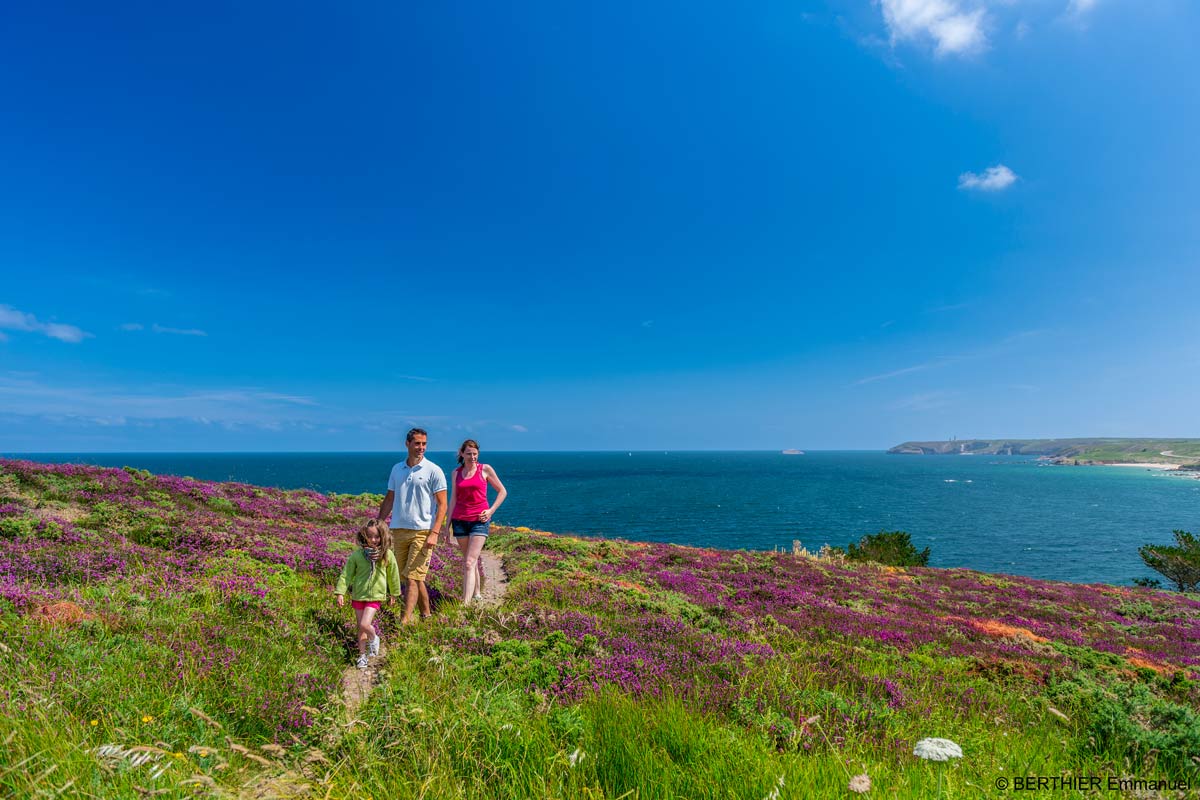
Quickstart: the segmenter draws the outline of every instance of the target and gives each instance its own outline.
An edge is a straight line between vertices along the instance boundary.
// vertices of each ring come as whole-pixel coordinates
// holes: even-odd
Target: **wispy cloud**
[[[998,343],[998,347],[1004,347],[1032,338],[1042,336],[1050,332],[1048,329],[1028,329],[1008,335]]]
[[[862,385],[894,378],[909,374],[928,370],[948,365],[960,359],[950,357],[944,357],[884,373],[863,378],[855,381],[853,385]]]
[[[955,0],[880,0],[883,16],[893,43],[905,40],[933,39],[936,55],[964,55],[980,51],[988,47],[985,31],[985,10],[981,6],[967,11]]]
[[[197,329],[185,329],[163,326],[156,323],[150,329],[157,334],[163,334],[187,336],[194,336],[205,337],[209,334],[203,330]]]
[[[52,386],[32,379],[13,376],[0,376],[0,406],[13,413],[43,416],[51,415],[96,420],[152,420],[181,419],[256,424],[278,421],[298,421],[310,419],[313,408],[319,405],[313,398],[248,388],[208,390],[168,388],[135,392],[86,386]]]
[[[35,315],[23,312],[8,305],[0,304],[0,329],[37,333],[68,343],[78,343],[87,338],[92,338],[92,334],[88,333],[73,325],[39,321]]]
[[[528,433],[528,427],[518,424],[513,424],[509,426],[510,430],[520,433]]]
[[[1070,0],[1068,7],[1068,13],[1075,15],[1082,15],[1091,11],[1097,4],[1099,0]]]
[[[891,406],[895,409],[900,410],[927,411],[942,408],[952,404],[956,394],[951,392],[943,391],[932,391],[912,395],[898,400]]]
[[[160,325],[161,324],[155,323],[148,329],[155,334],[177,335],[182,336],[204,337],[208,336],[207,332],[201,329],[191,328],[186,329]],[[119,326],[120,330],[130,332],[138,332],[146,330],[146,326],[141,323],[133,322],[131,323],[125,323]]]
[[[980,175],[969,171],[961,174],[958,179],[958,189],[963,190],[970,190],[991,192],[1000,191],[1008,188],[1018,180],[1018,176],[1008,167],[1003,164],[999,164],[988,168]]]
[[[999,340],[970,352],[952,356],[943,356],[921,363],[880,374],[862,378],[851,384],[857,386],[895,378],[910,374],[939,368],[962,362],[999,356],[1010,351],[1021,342],[1050,333],[1044,329],[1028,329],[1013,333]]]
[[[238,403],[251,401],[275,402],[294,405],[315,406],[320,404],[310,397],[252,390],[228,390],[226,391],[207,392],[195,393],[194,397],[217,401]]]

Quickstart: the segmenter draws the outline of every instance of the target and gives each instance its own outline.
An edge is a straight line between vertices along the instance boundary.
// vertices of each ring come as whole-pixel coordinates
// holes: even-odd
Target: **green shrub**
[[[1139,548],[1139,554],[1147,566],[1163,575],[1181,592],[1194,592],[1200,582],[1200,543],[1193,534],[1176,529],[1173,533],[1176,542],[1175,546],[1161,545],[1144,545]]]
[[[1186,768],[1195,754],[1200,752],[1200,716],[1192,709],[1155,696],[1145,684],[1118,684],[1103,692],[1097,692],[1090,697],[1088,740],[1097,752],[1118,758],[1127,758],[1135,764],[1151,761],[1169,770],[1181,770]]]
[[[207,505],[212,509],[216,511],[232,515],[237,513],[237,509],[229,499],[222,497],[212,497],[207,501]]]
[[[131,516],[129,509],[117,503],[108,501],[101,501],[94,506],[88,516],[81,521],[80,526],[99,531],[113,533],[123,533],[130,520]]]
[[[27,538],[31,537],[36,530],[37,518],[29,515],[7,516],[0,519],[0,538],[14,539]]]
[[[852,543],[847,546],[845,554],[848,559],[854,561],[869,561],[891,566],[907,567],[912,566],[927,566],[930,555],[930,548],[918,551],[912,543],[908,533],[901,531],[881,531],[876,534],[869,534],[861,538],[857,544]]]

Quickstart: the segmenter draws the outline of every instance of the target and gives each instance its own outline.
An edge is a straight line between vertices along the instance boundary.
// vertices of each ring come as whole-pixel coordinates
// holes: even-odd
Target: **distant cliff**
[[[909,441],[891,448],[888,452],[894,454],[947,455],[1012,455],[1043,456],[1065,461],[1085,463],[1153,462],[1185,465],[1200,463],[1200,439],[1099,438],[1077,439],[968,439],[944,441]]]

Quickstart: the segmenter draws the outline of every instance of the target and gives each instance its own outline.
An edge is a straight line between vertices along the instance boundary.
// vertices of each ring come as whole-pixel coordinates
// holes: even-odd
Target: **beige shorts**
[[[419,581],[424,581],[428,574],[432,553],[432,547],[426,547],[426,540],[429,534],[429,530],[396,529],[391,529],[394,553],[400,572],[401,578]]]

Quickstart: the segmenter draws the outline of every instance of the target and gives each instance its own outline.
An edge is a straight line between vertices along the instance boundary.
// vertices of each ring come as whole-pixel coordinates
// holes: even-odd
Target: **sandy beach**
[[[1141,467],[1149,469],[1172,470],[1178,470],[1181,466],[1176,464],[1157,462],[1128,462],[1112,463],[1106,462],[1095,465],[1104,466],[1127,467]]]

